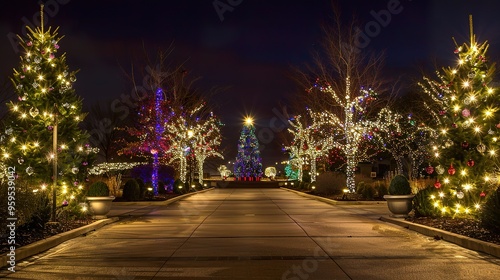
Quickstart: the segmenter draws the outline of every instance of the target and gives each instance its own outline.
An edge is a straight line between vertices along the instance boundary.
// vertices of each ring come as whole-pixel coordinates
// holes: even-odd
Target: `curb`
[[[403,220],[390,217],[383,216],[379,219],[385,222],[392,223],[397,225],[417,232],[427,236],[441,239],[445,241],[453,243],[460,246],[468,249],[485,253],[491,255],[495,257],[500,258],[500,245],[494,244],[480,240],[468,237],[450,232],[410,222]]]
[[[387,204],[387,202],[385,201],[340,201],[327,198],[319,196],[309,194],[295,190],[283,187],[280,187],[280,189],[295,193],[301,196],[308,198],[313,199],[327,203],[333,205],[364,205],[383,204]]]
[[[193,195],[210,191],[215,189],[215,187],[211,187],[211,188],[206,189],[194,192],[192,192],[177,196],[173,198],[166,200],[163,202],[161,202],[161,205],[168,205],[177,201]]]
[[[52,248],[66,241],[96,230],[119,220],[118,216],[96,221],[88,225],[84,226],[43,239],[19,248],[15,252],[15,259],[16,263],[22,260]],[[195,194],[206,192],[215,189],[213,188],[207,189],[181,195],[167,200],[161,203],[161,205],[168,205],[172,203]],[[0,267],[6,267],[9,259],[6,252],[6,254],[0,256]]]
[[[15,259],[16,263],[23,259],[30,257],[34,255],[52,248],[66,241],[85,234],[91,231],[94,231],[104,226],[114,222],[118,221],[118,218],[115,217],[96,221],[88,225],[84,226],[65,232],[55,235],[50,237],[27,245],[16,249],[15,254]],[[0,256],[1,267],[7,266],[7,261],[9,261],[8,252],[4,255]]]

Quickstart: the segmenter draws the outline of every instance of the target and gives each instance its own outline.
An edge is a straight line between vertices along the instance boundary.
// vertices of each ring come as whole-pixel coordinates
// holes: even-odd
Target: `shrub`
[[[418,217],[434,217],[438,216],[438,211],[436,207],[435,208],[430,198],[431,194],[433,193],[435,188],[432,186],[428,186],[428,187],[419,191],[415,196],[413,200],[413,208],[415,212],[415,216]]]
[[[362,196],[366,199],[373,199],[375,195],[375,190],[373,186],[369,185],[365,185],[362,192]]]
[[[34,196],[33,200],[36,211],[32,213],[29,218],[23,226],[31,229],[40,228],[38,229],[44,228],[44,225],[50,220],[51,212],[51,200],[48,195],[42,194]],[[18,198],[16,194],[17,199]]]
[[[90,186],[87,192],[87,196],[90,197],[100,197],[109,196],[109,191],[110,193],[108,186],[105,182],[101,181],[97,181],[90,185]]]
[[[123,195],[124,198],[129,201],[136,201],[140,199],[140,189],[139,185],[135,179],[129,179],[125,184],[124,186]]]
[[[389,188],[389,194],[394,195],[407,195],[411,194],[411,188],[410,184],[408,180],[405,176],[401,175],[397,175],[391,180]]]
[[[16,215],[17,219],[16,224],[18,227],[43,228],[45,224],[50,219],[51,209],[50,199],[47,192],[41,191],[35,193],[28,183],[27,183],[21,179],[17,179],[15,187],[15,198],[16,206]],[[8,201],[8,187],[5,181],[0,187],[0,203],[3,205],[7,205]],[[0,219],[0,235],[7,234],[8,236],[7,219]],[[0,207],[0,217],[8,217],[8,207]]]
[[[147,189],[146,185],[142,179],[140,178],[135,178],[135,179],[139,186],[139,199],[144,199],[145,195],[146,195]]]
[[[480,216],[481,222],[484,227],[494,232],[500,232],[500,187],[495,191],[494,191],[489,195],[487,200],[482,209]]]
[[[363,181],[359,182],[356,186],[356,193],[358,194],[362,194],[366,186],[365,182]]]

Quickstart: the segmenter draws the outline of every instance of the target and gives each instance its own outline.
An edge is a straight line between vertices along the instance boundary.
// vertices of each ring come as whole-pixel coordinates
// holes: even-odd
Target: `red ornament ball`
[[[485,192],[481,192],[480,195],[480,197],[485,197],[486,196]]]
[[[455,123],[453,123],[452,126],[452,128],[457,128],[457,124]]]
[[[435,188],[437,189],[441,188],[441,183],[438,181],[436,181],[434,185]]]
[[[470,167],[474,166],[475,164],[474,160],[470,159],[467,161],[467,165]]]
[[[426,169],[426,171],[429,175],[433,173],[434,171],[434,167],[433,167],[429,165]]]
[[[454,175],[456,171],[456,170],[451,163],[449,170],[448,168],[448,174],[450,175]]]
[[[465,150],[469,148],[469,143],[467,141],[463,141],[461,145],[464,150],[465,148]]]

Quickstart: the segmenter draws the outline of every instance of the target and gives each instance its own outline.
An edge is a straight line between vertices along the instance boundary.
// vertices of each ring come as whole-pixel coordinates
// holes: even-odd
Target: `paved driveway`
[[[385,204],[373,205],[345,205],[335,206],[302,197],[282,189],[218,189],[199,194],[169,205],[142,206],[129,217],[83,237],[76,238],[37,256],[31,258],[16,267],[18,271],[7,276],[14,279],[200,279],[392,279],[500,279],[500,260],[491,256],[471,251],[443,241],[437,241],[405,229],[376,220],[383,214],[388,214]]]

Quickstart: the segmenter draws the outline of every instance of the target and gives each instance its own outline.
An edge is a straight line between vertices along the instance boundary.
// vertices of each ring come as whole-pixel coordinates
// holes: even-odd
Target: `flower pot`
[[[96,219],[105,219],[111,208],[112,202],[115,198],[114,196],[111,196],[107,197],[87,197],[87,200],[89,204],[89,207],[90,213],[94,216],[91,218]]]
[[[387,202],[388,207],[392,214],[391,216],[394,217],[399,218],[403,218],[407,217],[409,213],[412,209],[412,201],[415,195],[411,194],[409,195],[384,195],[384,198]]]

